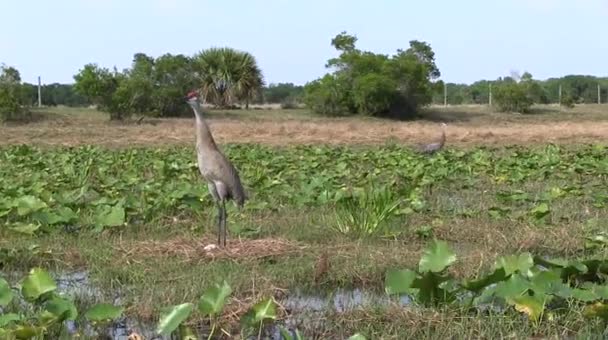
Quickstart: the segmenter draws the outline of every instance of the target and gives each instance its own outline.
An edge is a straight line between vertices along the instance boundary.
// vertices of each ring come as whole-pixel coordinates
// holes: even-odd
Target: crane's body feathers
[[[420,146],[419,149],[420,152],[426,154],[432,154],[442,149],[445,144],[446,140],[445,128],[446,126],[443,122],[442,125],[442,133],[438,142],[436,142]]]
[[[208,182],[209,190],[215,200],[234,200],[238,207],[242,207],[246,199],[246,195],[244,189],[240,180],[238,172],[231,162],[222,154],[218,151],[212,151],[204,155],[198,152],[198,160],[199,170],[201,174]]]

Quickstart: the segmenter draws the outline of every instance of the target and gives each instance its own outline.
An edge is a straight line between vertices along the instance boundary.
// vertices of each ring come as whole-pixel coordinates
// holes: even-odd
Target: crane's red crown
[[[198,93],[196,90],[193,90],[189,92],[186,97],[187,99],[191,99],[195,97],[198,97],[199,94]]]

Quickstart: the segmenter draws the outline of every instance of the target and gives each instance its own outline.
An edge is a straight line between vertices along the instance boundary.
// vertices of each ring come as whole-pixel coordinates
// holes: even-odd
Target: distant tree
[[[198,73],[200,86],[204,97],[206,101],[222,108],[227,108],[237,102],[245,103],[246,107],[259,95],[264,84],[262,72],[257,63],[256,59],[250,53],[236,50],[231,48],[211,48],[202,51],[194,56],[193,61],[194,70]]]
[[[535,98],[542,94],[539,86],[530,73],[526,72],[521,76],[513,75],[510,77],[506,77],[499,81],[497,83],[496,89],[493,94],[494,102],[498,110],[502,112],[511,112],[528,113],[531,107],[535,103]]]
[[[29,118],[29,111],[24,105],[23,88],[21,82],[20,72],[15,68],[1,63],[0,68],[0,121],[21,120]]]
[[[131,113],[130,96],[128,86],[124,86],[123,83],[126,79],[126,75],[117,71],[116,69],[112,72],[106,68],[101,68],[95,64],[87,64],[74,76],[75,82],[74,89],[80,94],[88,98],[90,101],[98,106],[100,110],[108,112],[111,120],[122,120]]]
[[[326,114],[349,114],[384,115],[388,114],[403,117],[413,114],[421,107],[431,103],[438,86],[434,81],[441,75],[434,61],[434,53],[428,43],[412,40],[407,50],[397,50],[397,54],[390,56],[356,49],[357,37],[342,31],[330,41],[339,53],[338,57],[328,60],[325,66],[334,72],[305,85],[304,103],[316,112]]]
[[[133,57],[131,68],[125,71],[124,81],[119,85],[118,92],[123,94],[128,104],[124,103],[128,107],[127,111],[131,113],[149,113],[154,111],[153,103],[153,99],[155,87],[154,75],[155,69],[155,62],[153,58],[143,53],[136,53]]]
[[[155,109],[162,117],[173,116],[179,116],[191,113],[188,107],[184,103],[183,98],[184,94],[196,87],[198,85],[191,59],[181,54],[176,55],[168,54],[164,54],[156,59],[154,63],[155,67],[154,78],[155,88],[152,101]]]
[[[368,74],[357,78],[356,77],[353,88],[353,100],[358,112],[368,115],[383,114],[389,111],[397,93],[395,89],[398,85],[391,79],[386,77],[381,74],[373,73]]]
[[[303,93],[303,86],[297,86],[291,83],[284,83],[272,84],[272,83],[263,89],[263,101],[267,103],[284,103],[290,101],[294,102],[298,102],[302,99]]]
[[[344,87],[344,82],[335,75],[331,74],[327,74],[321,78],[308,83],[307,84],[304,89],[304,101],[309,108],[315,112],[326,115],[342,115],[350,112],[350,98],[348,97],[348,93]]]

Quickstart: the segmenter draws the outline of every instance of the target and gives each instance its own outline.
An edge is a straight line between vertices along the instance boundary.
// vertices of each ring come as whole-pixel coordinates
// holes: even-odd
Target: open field
[[[210,113],[211,130],[237,168],[250,197],[242,212],[229,205],[228,251],[205,251],[204,246],[215,241],[215,210],[194,162],[192,118],[143,121],[141,125],[110,123],[100,113],[78,109],[54,109],[32,124],[0,127],[0,223],[0,271],[15,280],[36,265],[53,272],[85,271],[103,292],[93,300],[113,302],[117,293],[127,316],[156,323],[162,307],[198,300],[204,290],[226,279],[233,291],[221,319],[222,328],[238,339],[239,319],[252,304],[267,296],[279,302],[278,319],[291,321],[309,339],[345,339],[358,331],[369,339],[574,338],[601,338],[606,331],[601,319],[584,316],[585,301],[602,302],[608,296],[580,299],[581,291],[604,288],[608,247],[606,236],[608,164],[604,137],[608,135],[608,107],[590,105],[559,113],[547,106],[530,115],[492,114],[479,107],[431,108],[428,121],[398,122],[367,118],[320,118],[301,110],[259,110]],[[374,305],[340,311],[335,308],[299,311],[290,298],[301,296],[319,298],[344,290],[359,290],[384,297],[387,272],[396,269],[416,269],[433,239],[446,241],[457,260],[444,271],[459,282],[487,277],[501,256],[529,254],[549,259],[598,260],[600,264],[586,276],[570,271],[572,295],[551,290],[551,300],[542,300],[542,315],[535,314],[536,303],[515,302],[496,292],[496,301],[505,311],[482,310],[440,300],[436,306],[419,305],[399,306],[395,297],[386,305]],[[448,148],[431,157],[416,154],[406,145],[436,139],[438,121],[448,121]],[[542,297],[533,263],[519,261],[511,277],[528,276],[535,286],[514,286],[514,279],[497,283],[522,296],[529,290]],[[194,316],[188,322],[207,334],[209,319]],[[398,207],[376,226],[371,222],[394,202]],[[367,224],[369,234],[338,230],[350,221],[351,228]],[[77,302],[85,307],[93,302],[83,299]],[[434,260],[442,263],[448,256],[443,254]]]
[[[447,135],[449,144],[457,146],[551,143],[579,143],[604,141],[608,133],[608,105],[580,105],[573,109],[562,112],[555,106],[538,107],[535,114],[523,115],[490,113],[485,106],[432,107],[425,115],[428,119],[414,122],[400,122],[369,118],[322,118],[303,110],[242,110],[210,113],[210,121],[216,140],[220,143],[260,143],[273,145],[323,143],[337,144],[346,143],[370,144],[391,141],[407,144],[424,143],[437,138],[438,131],[437,122],[444,121],[449,124]],[[93,110],[81,109],[50,109],[48,113],[44,109],[41,121],[23,126],[0,127],[0,144],[14,144],[27,143],[61,145],[95,144],[118,147],[128,145],[191,145],[194,135],[192,118],[170,119],[146,119],[140,124],[119,125],[108,121],[106,116]]]

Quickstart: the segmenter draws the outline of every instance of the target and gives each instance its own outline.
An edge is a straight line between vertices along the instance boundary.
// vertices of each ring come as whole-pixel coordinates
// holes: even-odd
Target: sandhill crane
[[[446,138],[445,129],[447,125],[445,123],[441,123],[442,131],[442,133],[438,142],[432,143],[425,145],[420,148],[420,152],[427,154],[432,154],[443,148],[444,145],[446,141]]]
[[[247,198],[239,177],[238,172],[232,164],[218,148],[205,120],[200,106],[199,95],[197,91],[190,91],[185,99],[195,113],[196,142],[197,160],[200,173],[208,183],[208,189],[214,200],[218,210],[218,246],[222,247],[226,247],[226,222],[227,216],[225,204],[227,200],[233,200],[239,208],[243,207],[244,203]]]

